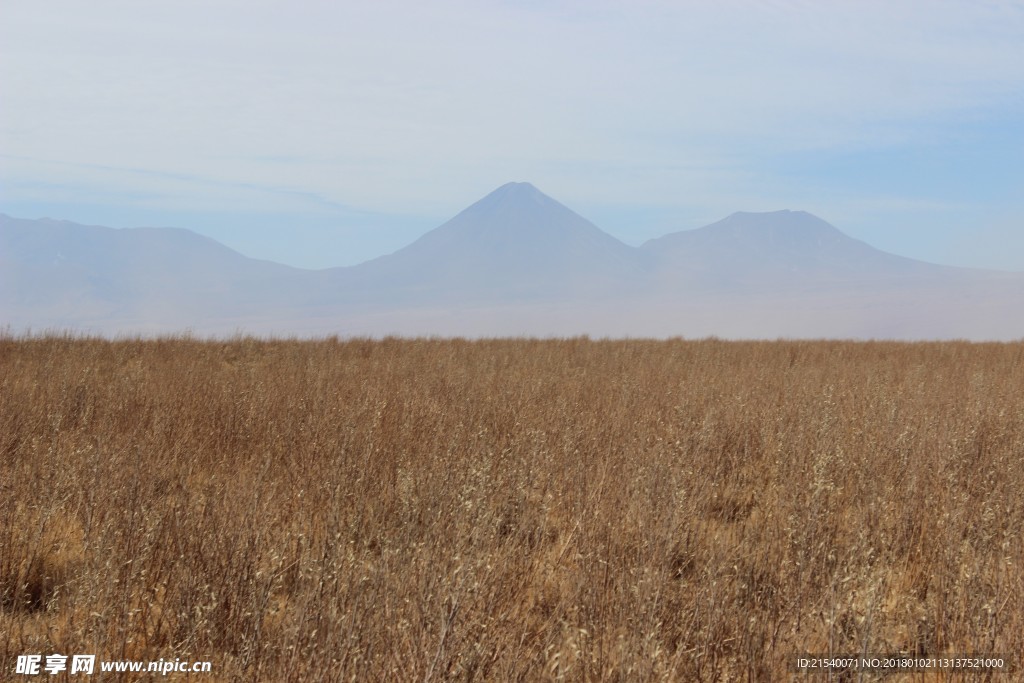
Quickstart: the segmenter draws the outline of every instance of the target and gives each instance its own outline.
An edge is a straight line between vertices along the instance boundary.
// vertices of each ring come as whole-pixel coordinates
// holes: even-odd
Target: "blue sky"
[[[209,235],[248,255],[309,267],[351,264],[395,250],[505,182],[528,180],[629,244],[709,223],[737,210],[806,209],[880,248],[941,263],[1024,270],[1024,2],[862,1],[541,1],[331,2],[64,0],[7,0],[0,8],[0,210],[20,217],[53,217],[114,226],[175,225]]]

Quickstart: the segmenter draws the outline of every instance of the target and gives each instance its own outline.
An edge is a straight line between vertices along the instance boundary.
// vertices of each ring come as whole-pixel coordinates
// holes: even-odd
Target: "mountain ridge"
[[[309,270],[249,258],[211,239],[180,228],[113,229],[50,219],[16,219],[0,214],[0,325],[14,330],[59,328],[107,333],[160,333],[190,329],[199,333],[314,334],[484,336],[502,335],[703,336],[767,338],[782,337],[1024,339],[1024,275],[941,266],[886,253],[850,236],[806,211],[738,212],[702,228],[673,232],[632,248],[527,182],[504,184],[402,249],[354,266]]]

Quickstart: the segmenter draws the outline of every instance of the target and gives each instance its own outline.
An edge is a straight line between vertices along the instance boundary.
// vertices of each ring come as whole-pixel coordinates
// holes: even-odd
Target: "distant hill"
[[[640,248],[662,279],[674,280],[700,288],[725,289],[752,287],[758,290],[813,286],[846,282],[861,283],[867,280],[913,278],[948,275],[957,270],[889,254],[848,236],[820,218],[806,212],[786,210],[766,213],[737,212],[720,221],[699,229],[673,233],[647,242]]]
[[[0,214],[0,323],[18,327],[76,329],[104,332],[113,329],[161,330],[190,328],[200,330],[211,320],[242,318],[257,315],[269,306],[284,307],[290,296],[303,290],[303,271],[272,262],[250,259],[213,240],[184,229],[170,228],[115,229],[47,219],[23,220]]]
[[[755,338],[798,337],[929,339],[1024,339],[1024,274],[954,268],[922,262],[879,251],[806,212],[737,213],[704,228],[670,234],[633,249],[527,183],[508,183],[401,250],[356,266],[310,271],[252,259],[186,230],[164,228],[114,229],[50,220],[23,220],[0,215],[0,325],[15,330],[65,329],[100,334],[193,332],[199,334],[355,335],[528,336],[694,337]]]
[[[643,272],[639,253],[526,182],[505,184],[443,224],[399,251],[338,272],[339,281],[347,287],[376,292],[388,300],[442,303],[475,303],[561,300],[568,297],[590,299],[608,295]]]

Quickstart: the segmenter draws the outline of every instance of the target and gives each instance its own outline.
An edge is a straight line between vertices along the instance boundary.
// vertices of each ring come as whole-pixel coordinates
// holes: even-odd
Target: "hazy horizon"
[[[174,226],[205,234],[248,256],[304,267],[350,265],[393,251],[446,221],[470,203],[507,181],[528,180],[628,245],[711,223],[737,211],[804,210],[885,251],[942,264],[1024,271],[1024,71],[1024,5],[1018,2],[929,2],[808,5],[798,2],[653,3],[403,2],[325,6],[226,1],[194,5],[166,2],[33,3],[16,0],[0,8],[0,82],[5,83],[0,131],[0,211],[22,218],[48,217],[113,227]]]
[[[247,258],[251,258],[310,271],[344,268],[362,265],[383,257],[392,255],[419,241],[424,236],[446,226],[479,203],[498,193],[505,188],[514,185],[526,185],[547,197],[544,192],[528,181],[511,181],[498,187],[447,219],[421,233],[411,233],[407,241],[380,253],[373,253],[357,261],[349,262],[330,263],[331,254],[322,254],[325,265],[297,264],[277,257],[272,253],[268,255],[254,255],[225,242],[206,232],[183,228],[198,235],[209,238]],[[805,214],[816,220],[825,220],[821,217],[798,209],[778,209],[773,211],[754,212],[736,211],[707,224],[664,233],[633,243],[628,242],[607,231],[600,225],[594,223],[595,227],[629,247],[635,249],[650,247],[657,249],[657,244],[678,234],[691,232],[696,233],[716,226],[740,215],[767,217],[771,215],[796,213]],[[148,225],[120,226],[78,221],[56,216],[44,216],[36,217],[16,216],[0,211],[0,215],[7,216],[16,220],[48,220],[74,223],[79,225],[120,230],[129,230],[153,228],[164,229],[183,229],[177,225]],[[910,255],[893,252],[884,252],[893,255],[936,265],[973,268],[971,266],[961,266],[916,258]],[[1018,269],[1006,268],[983,268],[990,271],[1013,273],[1024,272],[1024,266]],[[876,249],[875,245],[865,242],[869,246]],[[841,230],[846,237],[853,237]]]
[[[60,329],[102,334],[166,334],[187,330],[208,334],[460,336],[533,336],[670,337],[1014,340],[1024,338],[1024,273],[952,268],[885,253],[807,212],[735,213],[700,230],[676,232],[631,248],[532,184],[512,182],[495,189],[434,230],[389,255],[346,268],[299,270],[242,256],[207,237],[182,229],[114,229],[48,221],[0,218],[0,317],[13,330]]]

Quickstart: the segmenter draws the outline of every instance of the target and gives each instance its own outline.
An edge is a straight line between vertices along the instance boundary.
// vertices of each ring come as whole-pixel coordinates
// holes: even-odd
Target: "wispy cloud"
[[[56,0],[43,3],[14,0],[0,9],[1,152],[14,157],[62,162],[65,170],[24,164],[5,173],[9,180],[47,178],[152,193],[172,208],[216,203],[250,209],[253,201],[281,210],[320,203],[366,211],[406,211],[442,216],[508,179],[529,179],[563,199],[584,205],[655,206],[708,213],[759,201],[769,186],[781,202],[801,193],[802,182],[777,160],[792,153],[835,159],[840,155],[944,145],[961,125],[1024,119],[1024,5],[1018,2],[748,2],[474,2],[458,0],[424,3],[149,2]],[[859,189],[868,197],[884,194],[866,172]],[[926,189],[902,198],[911,203],[935,200]],[[2,190],[4,200],[24,186],[15,182]],[[829,187],[827,172],[817,183]]]

